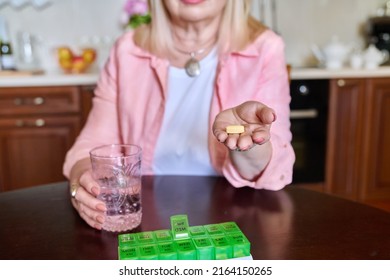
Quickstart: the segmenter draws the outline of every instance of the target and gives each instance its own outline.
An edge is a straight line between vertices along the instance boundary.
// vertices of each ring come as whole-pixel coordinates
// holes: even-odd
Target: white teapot
[[[351,45],[344,44],[338,40],[338,39],[335,35],[329,43],[322,48],[320,48],[316,45],[312,45],[312,50],[315,56],[326,68],[331,69],[338,69],[342,68],[349,54],[352,49]]]
[[[374,44],[370,44],[364,53],[364,65],[366,69],[374,69],[378,67],[380,65],[386,62],[389,58],[389,53],[385,50],[380,50],[376,48]]]

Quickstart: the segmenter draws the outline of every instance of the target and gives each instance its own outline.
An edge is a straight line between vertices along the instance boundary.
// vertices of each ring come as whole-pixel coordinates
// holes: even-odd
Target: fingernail
[[[257,138],[259,139],[255,139],[256,144],[262,144],[263,143],[265,139],[263,138]]]
[[[99,224],[95,224],[94,227],[99,230],[103,229],[101,228],[103,227]]]
[[[275,113],[273,113],[273,122],[276,121],[277,118]]]
[[[96,209],[104,212],[108,210],[107,209],[105,205],[101,203],[100,203],[96,205]]]
[[[96,220],[101,224],[103,224],[105,220],[104,217],[103,217],[99,215],[99,216],[96,217]]]
[[[96,187],[92,187],[91,191],[92,191],[93,194],[97,196],[98,194],[99,196],[99,189]]]

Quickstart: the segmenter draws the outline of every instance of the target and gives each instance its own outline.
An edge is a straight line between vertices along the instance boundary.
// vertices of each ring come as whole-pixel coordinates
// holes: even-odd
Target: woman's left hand
[[[218,141],[225,144],[230,150],[238,150],[245,151],[250,149],[256,144],[260,145],[266,143],[270,138],[270,132],[271,124],[277,119],[274,110],[259,102],[255,101],[248,101],[236,107],[225,110],[219,113],[216,117],[213,126],[213,132]],[[241,125],[245,127],[245,132],[238,134],[228,134],[226,131],[226,127],[230,125]]]

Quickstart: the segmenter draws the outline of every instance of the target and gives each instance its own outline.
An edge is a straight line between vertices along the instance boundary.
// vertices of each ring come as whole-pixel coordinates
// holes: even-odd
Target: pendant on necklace
[[[195,77],[199,75],[200,73],[200,64],[198,60],[193,56],[186,62],[185,66],[185,70],[188,76],[193,77]]]
[[[195,77],[199,75],[200,75],[201,70],[199,61],[195,58],[196,56],[196,55],[200,54],[205,50],[203,49],[195,52],[191,52],[190,54],[191,58],[186,62],[185,66],[185,70],[188,76],[191,77]]]

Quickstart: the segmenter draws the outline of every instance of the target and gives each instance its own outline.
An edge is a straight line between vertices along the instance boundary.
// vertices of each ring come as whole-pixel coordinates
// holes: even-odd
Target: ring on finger
[[[70,187],[70,193],[72,198],[75,198],[79,187],[80,186],[76,183],[72,183]]]

